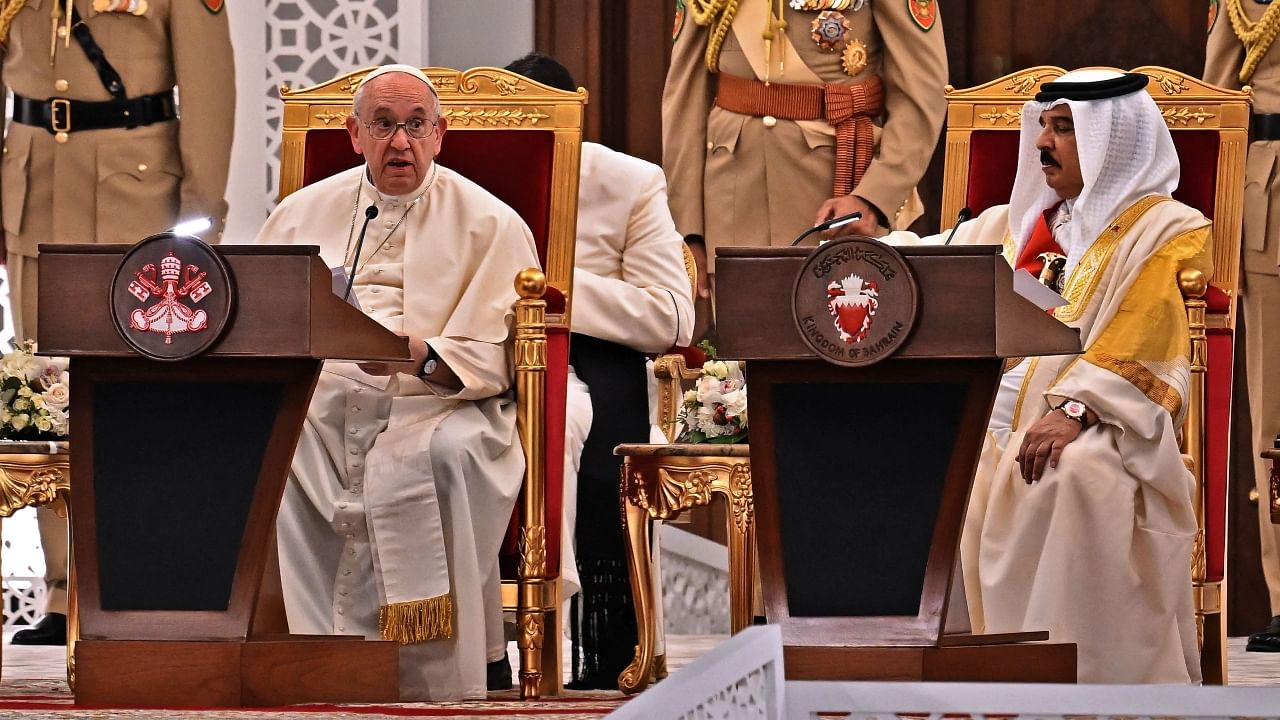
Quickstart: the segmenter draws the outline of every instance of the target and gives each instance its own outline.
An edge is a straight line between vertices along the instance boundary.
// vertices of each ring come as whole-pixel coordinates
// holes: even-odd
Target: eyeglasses
[[[401,126],[409,137],[417,139],[423,139],[431,135],[436,129],[437,121],[424,118],[412,118],[408,121],[397,123],[387,119],[378,119],[368,122],[362,123],[367,129],[371,137],[377,140],[386,140],[391,138]]]

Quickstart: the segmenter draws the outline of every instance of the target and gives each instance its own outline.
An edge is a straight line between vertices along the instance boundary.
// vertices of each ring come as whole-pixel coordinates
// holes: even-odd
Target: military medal
[[[865,6],[867,0],[790,0],[789,5],[793,10],[802,11],[821,11],[832,10],[836,11],[851,10],[856,13]]]
[[[811,36],[817,45],[824,50],[831,51],[842,50],[846,44],[845,38],[850,27],[849,22],[839,11],[827,10],[822,12],[813,19],[811,25]]]
[[[854,38],[845,46],[842,57],[843,70],[850,76],[857,76],[866,69],[868,62],[868,48],[861,40]]]
[[[93,5],[93,9],[99,13],[128,13],[137,16],[142,16],[148,11],[149,7],[148,0],[94,0]]]

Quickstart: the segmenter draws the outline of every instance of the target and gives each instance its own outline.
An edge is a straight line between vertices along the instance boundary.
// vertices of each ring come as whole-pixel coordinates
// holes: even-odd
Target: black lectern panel
[[[947,468],[964,408],[967,383],[906,383],[871,384],[785,383],[774,386],[774,427],[777,449],[777,487],[787,601],[791,617],[874,616],[915,616],[919,611],[926,566]]]
[[[284,388],[280,384],[257,382],[155,382],[100,383],[96,386],[93,408],[95,495],[102,609],[107,610],[226,610],[251,501]]]

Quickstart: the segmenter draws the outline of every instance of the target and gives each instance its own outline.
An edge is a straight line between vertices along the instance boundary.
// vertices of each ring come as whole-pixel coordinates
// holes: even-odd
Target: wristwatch
[[[1060,410],[1070,419],[1078,421],[1081,425],[1082,430],[1088,428],[1087,406],[1083,403],[1076,400],[1068,399],[1061,403],[1056,409]]]
[[[422,367],[418,374],[421,379],[434,373],[438,367],[438,363],[433,348],[428,344],[426,344],[427,349],[426,358]]]

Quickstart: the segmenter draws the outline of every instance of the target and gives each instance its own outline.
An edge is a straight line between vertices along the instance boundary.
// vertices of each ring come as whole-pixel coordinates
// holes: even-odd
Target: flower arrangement
[[[11,352],[0,357],[0,439],[13,440],[54,440],[67,438],[69,434],[69,377],[66,358],[48,358],[35,356],[33,343],[27,341]]]
[[[682,443],[708,443],[729,444],[743,442],[747,436],[748,417],[746,387],[741,363],[734,361],[725,362],[715,359],[715,349],[704,341],[700,345],[708,355],[694,388],[686,391],[677,419],[683,424],[683,431],[676,441]]]

